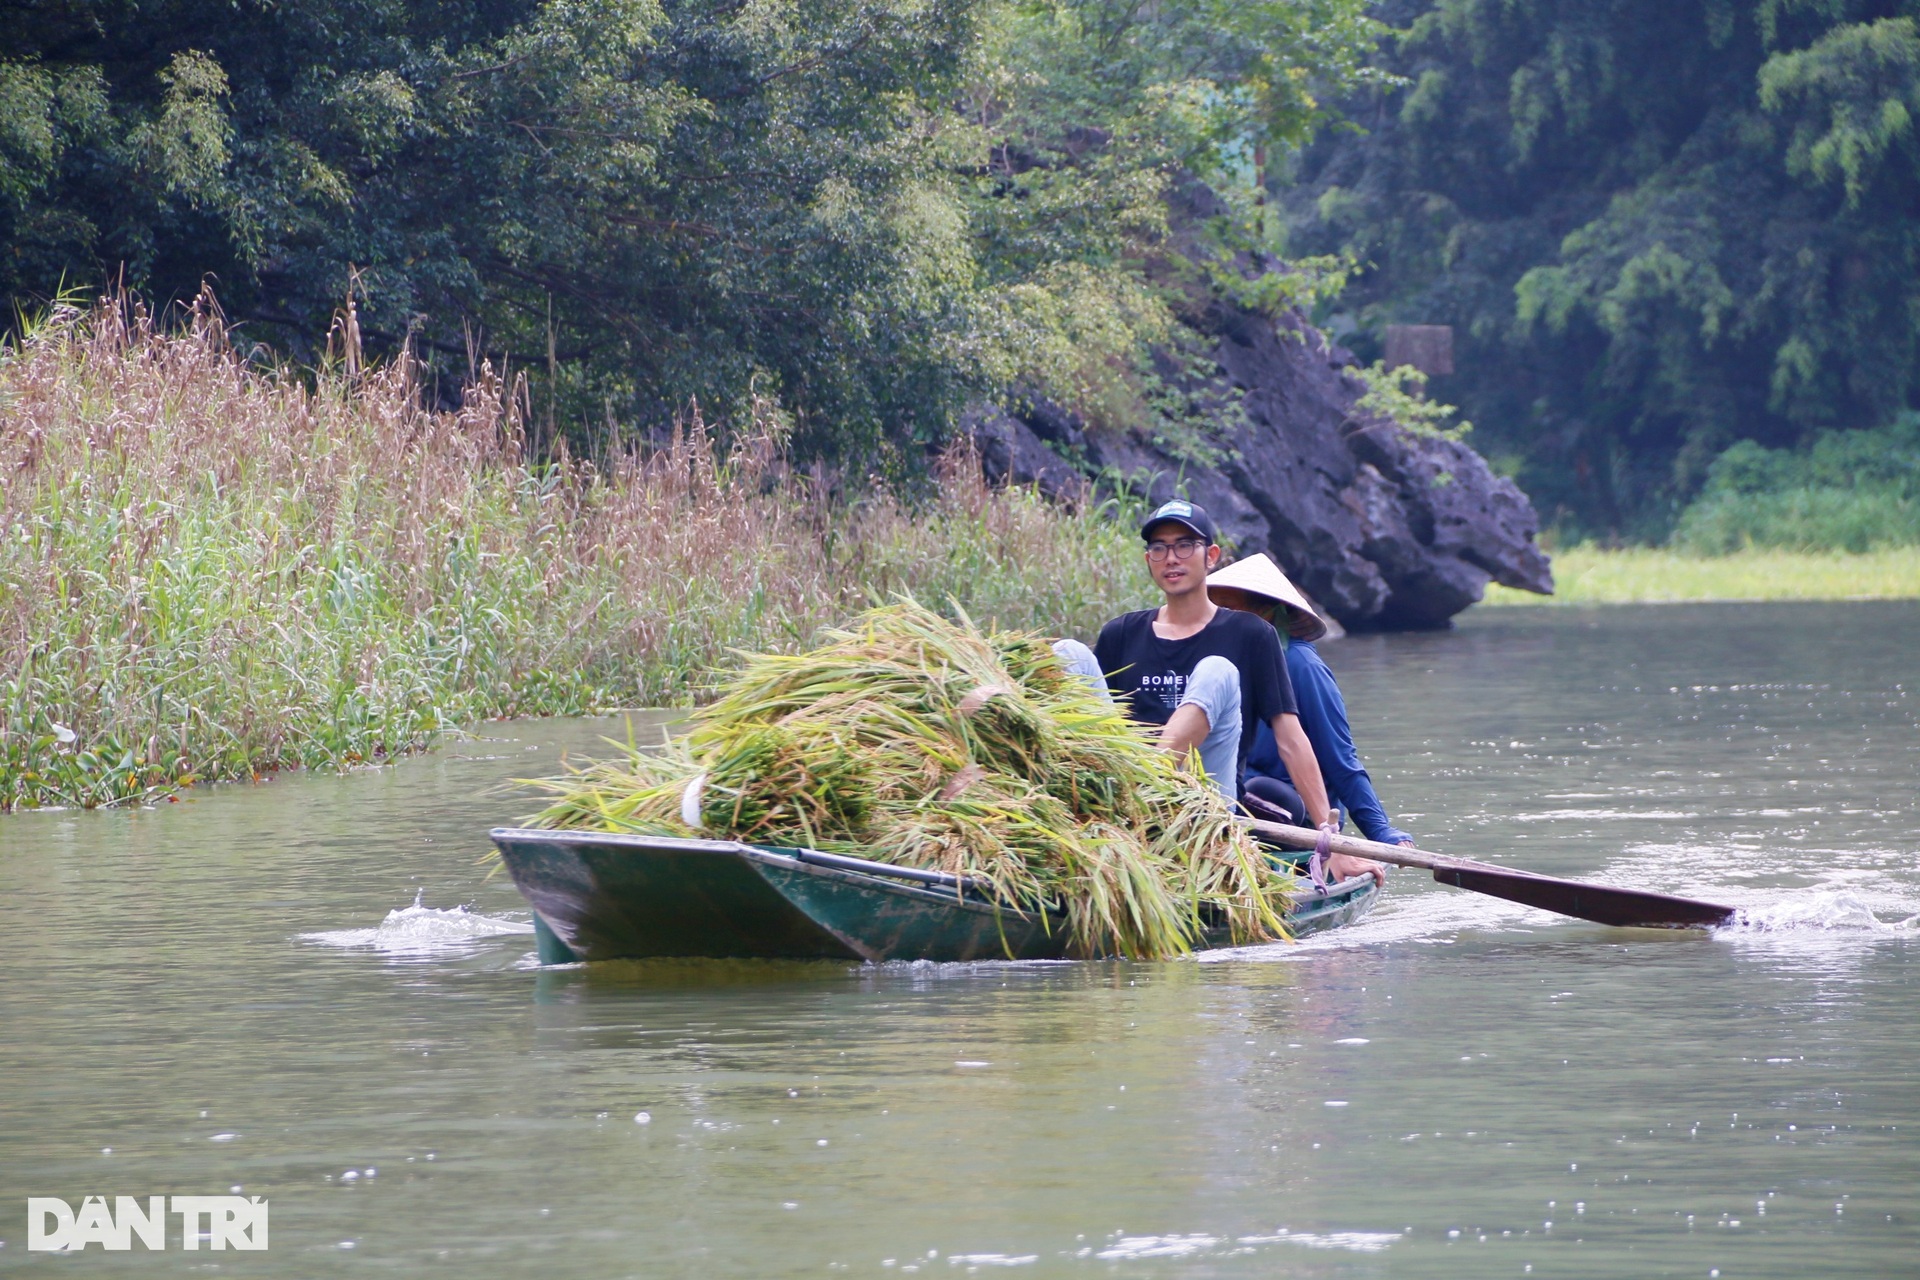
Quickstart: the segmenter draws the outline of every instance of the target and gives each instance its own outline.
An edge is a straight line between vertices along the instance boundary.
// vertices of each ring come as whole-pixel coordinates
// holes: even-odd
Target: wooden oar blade
[[[1621,927],[1677,928],[1717,926],[1730,922],[1735,908],[1676,896],[1561,879],[1423,851],[1409,846],[1396,846],[1334,834],[1327,839],[1330,851],[1431,871],[1438,882],[1574,917]],[[1247,824],[1259,836],[1287,848],[1312,849],[1320,839],[1319,832],[1286,824],[1256,820]]]
[[[1438,882],[1581,919],[1618,927],[1661,928],[1712,927],[1730,922],[1736,911],[1731,907],[1664,894],[1479,867],[1437,867],[1431,873]]]

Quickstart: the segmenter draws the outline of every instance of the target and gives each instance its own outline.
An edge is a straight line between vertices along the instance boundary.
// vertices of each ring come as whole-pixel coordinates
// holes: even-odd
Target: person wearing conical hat
[[[1332,811],[1319,777],[1311,745],[1300,726],[1280,644],[1273,628],[1254,617],[1218,607],[1207,597],[1207,580],[1221,555],[1212,518],[1199,503],[1174,498],[1150,512],[1141,527],[1147,570],[1166,600],[1163,605],[1122,615],[1106,624],[1093,647],[1065,639],[1054,646],[1069,668],[1099,685],[1138,722],[1160,726],[1159,744],[1181,757],[1197,753],[1207,775],[1229,800],[1238,800],[1245,763],[1258,727],[1286,761],[1307,822],[1332,830]],[[1336,880],[1370,874],[1384,880],[1383,866],[1337,853],[1328,860],[1326,872]]]
[[[1301,726],[1313,749],[1320,777],[1332,803],[1350,815],[1367,839],[1383,843],[1412,845],[1412,838],[1392,825],[1353,743],[1343,698],[1332,673],[1311,643],[1325,635],[1328,628],[1305,597],[1267,555],[1261,554],[1237,561],[1208,575],[1207,592],[1215,605],[1264,617],[1280,632]],[[1254,809],[1263,803],[1285,811],[1296,825],[1306,816],[1306,807],[1270,735],[1257,735],[1249,753],[1242,781],[1242,801]]]

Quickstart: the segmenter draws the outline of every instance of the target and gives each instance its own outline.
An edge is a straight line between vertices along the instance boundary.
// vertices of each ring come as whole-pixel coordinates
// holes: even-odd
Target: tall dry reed
[[[980,619],[1084,637],[1115,611],[1137,604],[1147,586],[1132,536],[1106,512],[988,488],[968,458],[949,459],[934,498],[911,507],[880,492],[839,504],[782,465],[773,414],[735,447],[722,452],[696,422],[662,447],[601,461],[530,464],[513,391],[484,368],[456,413],[425,410],[410,362],[364,369],[352,360],[308,378],[252,366],[233,349],[217,312],[202,304],[178,332],[164,332],[135,308],[107,304],[92,312],[58,309],[0,355],[0,806],[110,803],[150,796],[184,783],[293,766],[348,766],[422,748],[447,729],[485,719],[692,702],[731,648],[787,650],[893,591],[956,601]]]

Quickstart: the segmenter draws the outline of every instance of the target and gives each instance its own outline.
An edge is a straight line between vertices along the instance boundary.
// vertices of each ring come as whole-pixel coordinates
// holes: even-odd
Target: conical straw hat
[[[1272,600],[1285,607],[1287,634],[1304,641],[1318,640],[1327,634],[1328,628],[1302,592],[1291,582],[1270,557],[1263,553],[1239,560],[1210,574],[1207,580],[1209,593],[1221,588],[1231,588]]]

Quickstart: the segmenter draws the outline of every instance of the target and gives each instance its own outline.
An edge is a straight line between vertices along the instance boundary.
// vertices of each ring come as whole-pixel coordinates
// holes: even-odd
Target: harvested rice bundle
[[[1043,639],[1027,634],[983,633],[963,616],[956,624],[909,600],[869,611],[849,630],[828,632],[825,645],[798,655],[749,655],[716,702],[694,714],[692,732],[655,750],[637,749],[540,784],[555,800],[530,822],[551,827],[732,838],[755,844],[814,848],[969,877],[1009,904],[1036,911],[1064,906],[1076,945],[1082,953],[1162,957],[1188,952],[1208,918],[1226,918],[1239,941],[1285,936],[1281,916],[1292,877],[1271,867],[1213,787],[1163,752],[1098,691],[1068,672]]]

